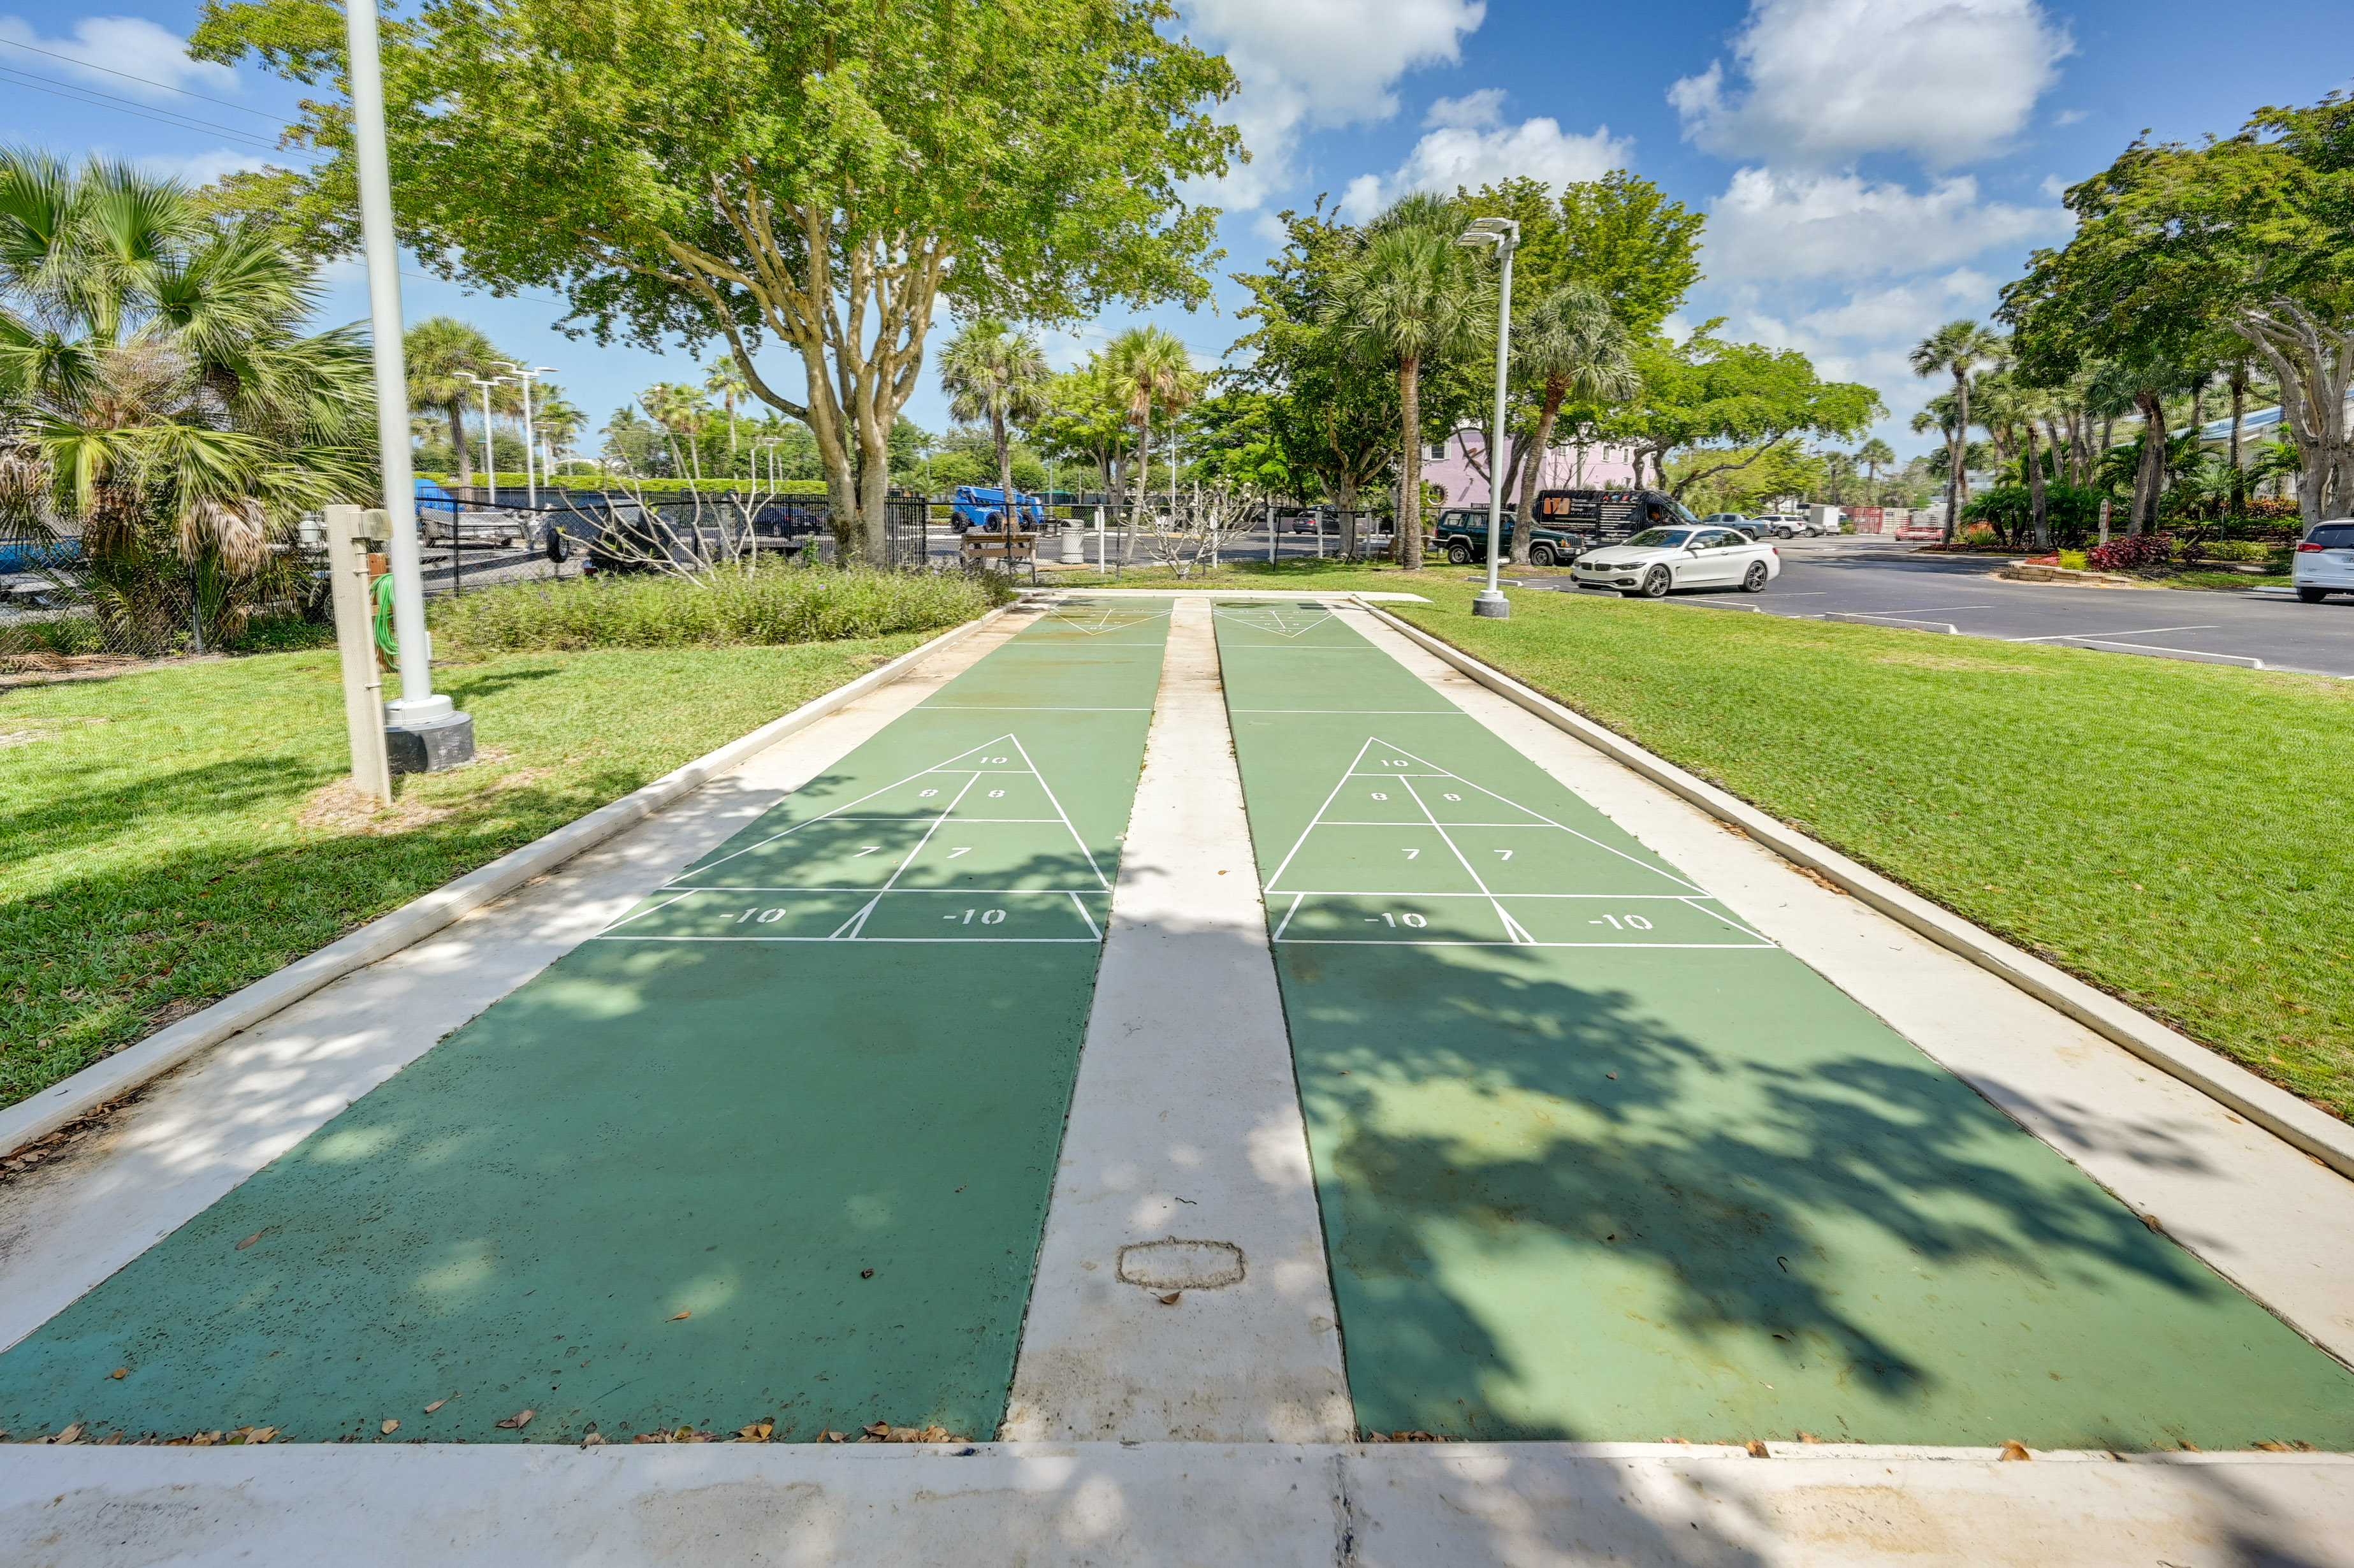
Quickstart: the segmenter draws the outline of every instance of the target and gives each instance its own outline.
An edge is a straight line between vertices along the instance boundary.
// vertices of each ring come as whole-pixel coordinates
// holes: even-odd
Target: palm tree
[[[979,317],[965,324],[944,349],[939,368],[943,389],[950,395],[950,417],[961,424],[986,418],[990,425],[1001,492],[1001,526],[1008,535],[1020,530],[1020,514],[1012,481],[1010,423],[1029,423],[1050,410],[1049,386],[1052,373],[1034,338],[993,317]]]
[[[1408,196],[1374,222],[1359,252],[1339,276],[1321,323],[1347,351],[1394,365],[1401,396],[1400,446],[1403,455],[1394,557],[1407,569],[1419,569],[1422,558],[1420,381],[1424,366],[1466,354],[1478,344],[1495,313],[1495,290],[1473,272],[1454,239],[1456,227],[1445,204],[1430,196]]]
[[[363,445],[373,417],[366,340],[351,327],[309,335],[301,329],[323,299],[314,270],[251,226],[210,224],[183,185],[96,158],[74,169],[46,154],[0,148],[0,535],[44,543],[78,532],[84,580],[101,620],[133,647],[157,652],[178,634],[178,609],[194,590],[197,635],[237,622],[260,599],[294,588],[292,559],[272,548],[302,511],[331,501],[365,499],[375,488]]]
[[[480,329],[447,315],[436,315],[409,327],[403,338],[408,399],[412,408],[434,411],[447,419],[461,486],[472,484],[472,453],[466,433],[466,420],[480,391],[468,377],[495,378],[509,362]]]
[[[737,408],[738,399],[750,397],[749,383],[737,363],[732,356],[716,361],[709,366],[704,387],[705,392],[721,399],[727,422],[731,458],[737,451]]]
[[[1960,508],[1968,499],[1965,447],[1971,421],[1969,405],[1970,374],[1977,366],[1999,359],[2008,348],[2006,339],[1977,321],[1958,319],[1938,328],[1912,350],[1909,362],[1918,376],[1925,377],[1946,372],[1954,377],[1955,415],[1946,427],[1948,448],[1947,501],[1944,537],[1949,542],[1954,535]]]
[[[1138,426],[1136,498],[1131,517],[1141,518],[1146,509],[1150,482],[1151,415],[1156,407],[1172,415],[1191,402],[1200,385],[1191,371],[1191,358],[1182,341],[1163,329],[1149,326],[1128,329],[1107,344],[1102,357],[1117,396],[1126,404],[1130,421]],[[1131,526],[1125,548],[1132,554],[1135,534]]]
[[[657,384],[642,394],[639,400],[645,412],[670,437],[674,470],[678,464],[678,442],[684,441],[690,472],[699,495],[701,481],[699,450],[707,405],[703,391],[691,384]]]
[[[1868,486],[1872,493],[1867,504],[1877,504],[1877,482],[1879,470],[1895,464],[1895,454],[1885,441],[1877,437],[1866,441],[1855,455],[1856,461],[1865,469]]]
[[[1511,556],[1514,565],[1526,565],[1535,495],[1560,409],[1571,396],[1588,403],[1628,401],[1639,392],[1642,381],[1632,356],[1632,338],[1598,291],[1574,281],[1538,300],[1513,330],[1512,347],[1516,368],[1543,383],[1539,418],[1522,472],[1517,515],[1521,522],[1513,530]]]

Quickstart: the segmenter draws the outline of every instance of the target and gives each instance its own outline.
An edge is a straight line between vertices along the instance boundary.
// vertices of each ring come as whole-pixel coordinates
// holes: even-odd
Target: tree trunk
[[[1422,564],[1421,515],[1421,445],[1419,432],[1419,359],[1410,356],[1401,360],[1399,369],[1402,428],[1405,444],[1394,528],[1393,559],[1405,570],[1418,570]]]
[[[1138,466],[1136,478],[1135,497],[1124,535],[1121,560],[1124,566],[1133,564],[1136,543],[1136,531],[1145,514],[1150,484],[1150,407],[1149,399],[1144,407],[1138,447]]]
[[[2166,439],[2163,407],[2158,397],[2146,393],[2139,397],[2145,426],[2140,461],[2137,465],[2127,533],[2155,532],[2158,501],[2163,489]]]
[[[1001,529],[1010,536],[1020,528],[1011,475],[1010,446],[1002,408],[992,408],[991,416],[993,444],[1000,481],[1001,499]],[[1010,570],[1012,557],[1009,553],[1007,559]]]
[[[2232,405],[2229,447],[2229,461],[2233,473],[2231,509],[2234,515],[2245,515],[2245,476],[2243,465],[2243,427],[2247,380],[2246,364],[2243,362],[2235,366],[2231,381]]]
[[[1359,499],[1356,471],[1353,466],[1344,463],[1341,471],[1338,490],[1341,516],[1340,542],[1341,556],[1344,560],[1356,560],[1359,550],[1358,506]],[[1320,519],[1318,525],[1320,541]],[[1320,555],[1322,546],[1320,542],[1318,548]]]
[[[2023,421],[2025,464],[2031,495],[2032,536],[2037,549],[2048,549],[2051,545],[2047,496],[2041,456],[2037,447],[2035,421],[2031,418]]]
[[[1969,422],[1968,408],[1968,385],[1966,371],[1958,366],[1955,371],[1956,391],[1955,428],[1949,438],[1949,470],[1944,540],[1949,543],[1958,535],[1960,508],[1967,501],[1967,469]]]
[[[1533,526],[1535,501],[1543,457],[1549,447],[1561,405],[1565,399],[1568,385],[1565,376],[1548,376],[1540,414],[1522,473],[1511,557],[1515,566],[1527,566],[1530,536]]]
[[[453,397],[448,408],[453,449],[458,469],[458,482],[462,486],[471,486],[473,482],[471,456],[464,426],[464,407],[462,398]]]

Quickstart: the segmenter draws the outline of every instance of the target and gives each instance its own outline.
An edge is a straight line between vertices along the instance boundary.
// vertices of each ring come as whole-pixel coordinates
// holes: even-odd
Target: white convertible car
[[[1583,553],[1573,564],[1573,578],[1580,588],[1614,588],[1624,595],[1659,598],[1677,588],[1734,588],[1759,593],[1779,572],[1779,554],[1772,545],[1754,540],[1732,529],[1700,526],[1650,528],[1622,542]]]

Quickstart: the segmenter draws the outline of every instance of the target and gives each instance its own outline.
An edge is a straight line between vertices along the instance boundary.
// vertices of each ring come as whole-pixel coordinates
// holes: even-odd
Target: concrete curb
[[[13,1151],[182,1064],[196,1054],[267,1019],[352,971],[392,956],[472,912],[658,812],[703,784],[783,738],[904,675],[916,664],[980,630],[1015,607],[1006,605],[963,624],[626,795],[422,896],[133,1045],[100,1061],[0,1113],[0,1152]]]
[[[1811,869],[1846,892],[2115,1043],[2342,1174],[2354,1178],[2354,1128],[2277,1087],[2188,1037],[1883,877],[1424,630],[1367,603],[1365,610],[1469,677],[1684,799],[1797,864]]]

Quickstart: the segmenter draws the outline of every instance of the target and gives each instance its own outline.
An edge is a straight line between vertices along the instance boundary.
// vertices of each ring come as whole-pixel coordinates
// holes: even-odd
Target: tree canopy
[[[1236,133],[1205,112],[1235,85],[1226,63],[1159,30],[1176,15],[1162,0],[1031,0],[1021,7],[923,0],[879,7],[840,0],[429,0],[413,16],[386,20],[384,45],[388,132],[401,234],[429,267],[506,291],[540,287],[566,293],[576,322],[602,340],[726,339],[755,396],[811,428],[846,546],[877,549],[889,430],[917,384],[928,332],[944,298],[963,313],[1053,322],[1085,315],[1108,300],[1204,299],[1215,211],[1188,205],[1178,183],[1223,173],[1242,152]],[[341,12],[320,0],[209,0],[191,52],[228,63],[253,55],[303,83],[338,80],[344,69]],[[307,104],[302,134],[337,154],[307,185],[312,199],[331,209],[349,206],[348,113],[341,99]],[[790,391],[760,372],[758,349],[773,341],[801,356],[803,386]]]

